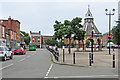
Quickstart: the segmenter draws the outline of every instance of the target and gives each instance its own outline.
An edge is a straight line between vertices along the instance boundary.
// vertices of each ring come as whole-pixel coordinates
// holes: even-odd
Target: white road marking
[[[46,77],[49,75],[50,71],[52,68],[53,64],[52,63],[48,70],[46,74]]]
[[[27,56],[27,57],[22,59],[16,62],[20,62],[23,61],[28,58],[36,54],[34,54]],[[0,71],[4,69],[13,65],[14,63],[11,64],[4,67],[0,68]],[[3,62],[0,64],[4,63],[6,62]]]
[[[21,62],[30,57],[34,55],[36,54],[34,54],[32,55],[30,55],[25,58],[22,59],[17,62]]]
[[[1,70],[2,70],[13,65],[13,63],[0,69]]]
[[[24,58],[18,61],[19,62],[24,61],[26,58]]]
[[[28,58],[32,56],[30,56],[25,57]]]
[[[91,78],[104,77],[109,77],[107,78],[112,77],[118,77],[118,75],[94,75],[90,76],[59,76],[51,77],[47,77],[47,76],[43,78]]]

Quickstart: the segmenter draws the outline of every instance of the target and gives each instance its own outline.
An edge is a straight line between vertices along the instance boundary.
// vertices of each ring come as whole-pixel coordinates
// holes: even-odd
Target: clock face
[[[88,23],[89,22],[92,20],[88,19]]]

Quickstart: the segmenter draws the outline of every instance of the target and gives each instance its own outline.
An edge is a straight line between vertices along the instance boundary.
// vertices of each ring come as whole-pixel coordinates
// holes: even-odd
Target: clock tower
[[[85,38],[84,42],[82,43],[86,44],[86,41],[90,41],[91,43],[92,30],[94,34],[93,35],[94,46],[95,46],[94,49],[95,47],[94,51],[95,49],[96,51],[96,46],[94,45],[97,45],[98,46],[99,44],[99,50],[103,49],[101,48],[102,46],[102,42],[101,44],[102,40],[102,35],[99,31],[94,23],[94,19],[90,10],[90,8],[88,5],[88,10],[86,14],[85,15],[83,27],[83,31],[84,29],[86,31]],[[85,46],[86,48],[86,45]],[[84,49],[85,49],[85,48],[84,47]]]

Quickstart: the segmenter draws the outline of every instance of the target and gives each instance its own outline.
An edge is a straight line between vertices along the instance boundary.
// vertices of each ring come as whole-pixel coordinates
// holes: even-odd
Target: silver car
[[[5,46],[0,46],[0,58],[4,61],[8,60],[7,59],[7,58],[12,59],[13,59],[13,55],[12,51],[8,51],[10,50]]]

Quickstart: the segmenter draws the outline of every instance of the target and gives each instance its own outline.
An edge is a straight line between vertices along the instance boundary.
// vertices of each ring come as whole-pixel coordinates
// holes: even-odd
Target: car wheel
[[[5,55],[2,60],[5,61],[7,60],[7,56]]]
[[[13,54],[11,54],[10,59],[13,59]]]

